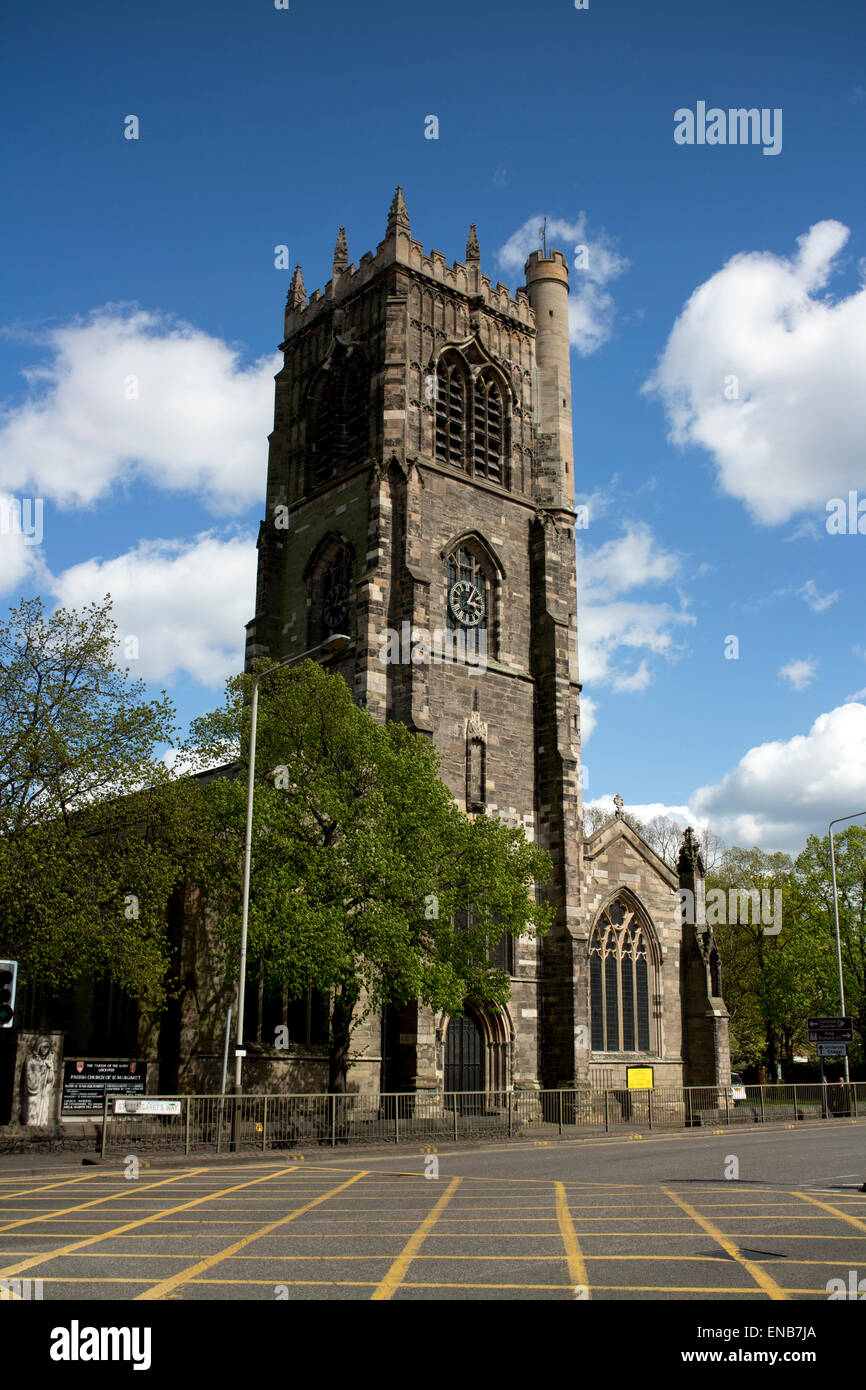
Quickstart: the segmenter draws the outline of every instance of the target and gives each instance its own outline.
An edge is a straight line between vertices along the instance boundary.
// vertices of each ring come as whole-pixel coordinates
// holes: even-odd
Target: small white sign
[[[128,1115],[181,1115],[182,1102],[178,1100],[164,1100],[126,1097],[114,1099],[114,1113]]]

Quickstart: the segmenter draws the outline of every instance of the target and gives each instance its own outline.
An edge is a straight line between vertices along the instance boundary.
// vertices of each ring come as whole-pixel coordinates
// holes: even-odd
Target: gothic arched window
[[[309,615],[308,642],[311,647],[317,645],[334,633],[347,633],[350,621],[353,573],[353,562],[351,550],[338,536],[332,536],[318,552],[307,575]]]
[[[364,360],[354,353],[351,358],[342,360],[342,365],[332,365],[322,371],[320,381],[314,386],[310,399],[310,425],[309,442],[311,463],[310,475],[313,488],[323,486],[338,474],[359,464],[368,452],[369,377]]]
[[[436,423],[435,436],[435,455],[438,460],[463,469],[466,465],[466,450],[465,445],[467,402],[467,380],[462,364],[455,359],[446,357],[441,361],[436,375],[435,408]]]
[[[653,969],[652,954],[646,931],[626,899],[618,899],[605,908],[593,930],[590,942],[591,1044],[594,1052],[647,1052],[651,1051],[650,979]]]
[[[473,464],[475,473],[497,483],[502,481],[504,411],[500,387],[491,374],[485,374],[477,378],[474,384],[473,437]]]
[[[456,655],[468,654],[483,656],[488,654],[492,584],[487,568],[471,544],[458,546],[447,558],[447,624]]]

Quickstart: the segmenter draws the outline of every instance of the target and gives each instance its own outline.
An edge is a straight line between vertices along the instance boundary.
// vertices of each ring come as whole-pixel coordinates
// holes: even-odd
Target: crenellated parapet
[[[508,286],[500,281],[494,285],[481,271],[477,235],[473,224],[465,261],[448,264],[444,253],[435,248],[426,253],[423,244],[411,236],[406,205],[399,187],[389,217],[387,234],[374,253],[367,251],[357,265],[348,263],[348,253],[344,229],[340,228],[333,277],[323,288],[313,291],[306,303],[291,295],[286,308],[283,349],[288,346],[288,340],[301,330],[310,327],[323,310],[354,297],[385,268],[392,265],[404,266],[443,290],[472,299],[473,304],[510,319],[531,332],[535,327],[535,315],[525,289],[519,288],[513,297]]]

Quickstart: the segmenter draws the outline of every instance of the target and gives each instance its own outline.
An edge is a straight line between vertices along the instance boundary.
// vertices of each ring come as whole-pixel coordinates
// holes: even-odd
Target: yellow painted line
[[[647,1293],[664,1292],[709,1295],[733,1294],[743,1299],[760,1296],[760,1290],[744,1290],[738,1287],[708,1286],[631,1285],[626,1284],[608,1285],[597,1284],[596,1290],[616,1293],[637,1292]],[[332,1287],[355,1288],[374,1287],[374,1281],[348,1280],[288,1280],[280,1278],[273,1280],[256,1280],[200,1279],[192,1281],[195,1285],[230,1287],[274,1287],[279,1284],[285,1284],[289,1287]],[[402,1287],[413,1289],[478,1289],[511,1291],[518,1290],[537,1290],[571,1292],[571,1286],[551,1283],[528,1283],[434,1282],[403,1281]],[[47,1277],[42,1281],[47,1284],[129,1284],[141,1281],[108,1277],[76,1280],[62,1277]],[[826,1291],[822,1288],[790,1288],[785,1294],[826,1299]]]
[[[819,1200],[807,1193],[798,1193],[799,1198],[816,1206],[838,1219],[846,1222],[862,1232],[866,1232],[866,1222],[858,1219],[830,1204]]]
[[[662,1191],[693,1218],[696,1223],[709,1235],[748,1273],[770,1298],[776,1301],[786,1301],[788,1296],[772,1278],[757,1264],[741,1255],[738,1248],[729,1237],[719,1230],[717,1226],[688,1203],[667,1188],[662,1187]]]
[[[268,1235],[273,1231],[293,1221],[327,1200],[336,1193],[344,1190],[366,1176],[365,1172],[360,1172],[328,1192],[320,1195],[285,1216],[250,1233],[223,1250],[208,1256],[194,1264],[162,1281],[137,1297],[141,1301],[150,1301],[160,1299],[175,1289],[243,1249],[252,1242]]]
[[[391,1299],[399,1286],[414,1257],[434,1225],[441,1211],[446,1207],[461,1181],[460,1177],[455,1177],[407,1243],[371,1296],[371,1301],[386,1301]]]
[[[6,1192],[0,1193],[0,1204],[5,1206],[8,1200],[19,1197],[26,1197],[35,1195],[39,1193],[55,1190],[59,1187],[68,1186],[84,1182],[92,1181],[98,1175],[94,1173],[50,1183],[34,1188],[24,1188],[16,1192]]]
[[[135,1228],[172,1215],[176,1212],[188,1209],[238,1190],[242,1187],[248,1187],[269,1179],[274,1174],[266,1174],[249,1182],[227,1188],[160,1211],[143,1218],[95,1235],[79,1239],[71,1244],[35,1257],[31,1257],[0,1270],[0,1277],[10,1276],[32,1267],[75,1252],[90,1245],[125,1234]]]
[[[22,1218],[0,1227],[0,1234],[14,1231],[16,1228],[63,1216],[69,1216],[75,1212],[85,1210],[101,1204],[115,1200],[121,1193],[105,1195],[77,1205],[58,1210],[51,1210],[29,1218]],[[162,1179],[156,1182],[147,1184],[145,1191],[163,1187],[174,1182],[181,1181],[186,1174],[182,1173],[174,1177]]]
[[[572,1286],[581,1285],[587,1288],[587,1297],[591,1297],[587,1272],[578,1238],[575,1231],[565,1189],[561,1182],[555,1182],[554,1187],[556,1198],[556,1213],[568,1263],[569,1275]],[[605,1218],[595,1218],[600,1220]]]

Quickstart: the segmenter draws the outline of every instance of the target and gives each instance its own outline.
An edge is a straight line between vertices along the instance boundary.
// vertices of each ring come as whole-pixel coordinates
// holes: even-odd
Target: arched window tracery
[[[501,483],[503,478],[504,408],[499,384],[491,374],[485,373],[475,379],[473,391],[474,399],[473,422],[473,458],[474,472],[492,482]]]
[[[491,654],[490,643],[492,624],[491,606],[494,589],[494,576],[489,561],[481,555],[479,547],[467,540],[452,550],[447,559],[447,587],[446,602],[447,626],[455,653],[484,657]]]
[[[435,407],[435,455],[438,460],[460,468],[466,468],[465,434],[466,430],[468,380],[462,363],[454,357],[445,357],[440,363],[436,376]]]
[[[655,974],[654,958],[648,931],[626,898],[618,898],[603,910],[591,934],[590,945],[591,1044],[594,1052],[650,1052],[654,1046],[650,1008],[651,982]]]
[[[309,478],[314,488],[322,487],[341,473],[353,468],[364,460],[368,450],[369,401],[369,373],[363,359],[355,354],[324,369],[310,396],[310,428],[308,437],[310,452]]]
[[[308,603],[308,646],[316,646],[333,633],[348,633],[351,617],[353,578],[353,554],[347,543],[334,534],[326,542],[315,557],[307,575]]]

